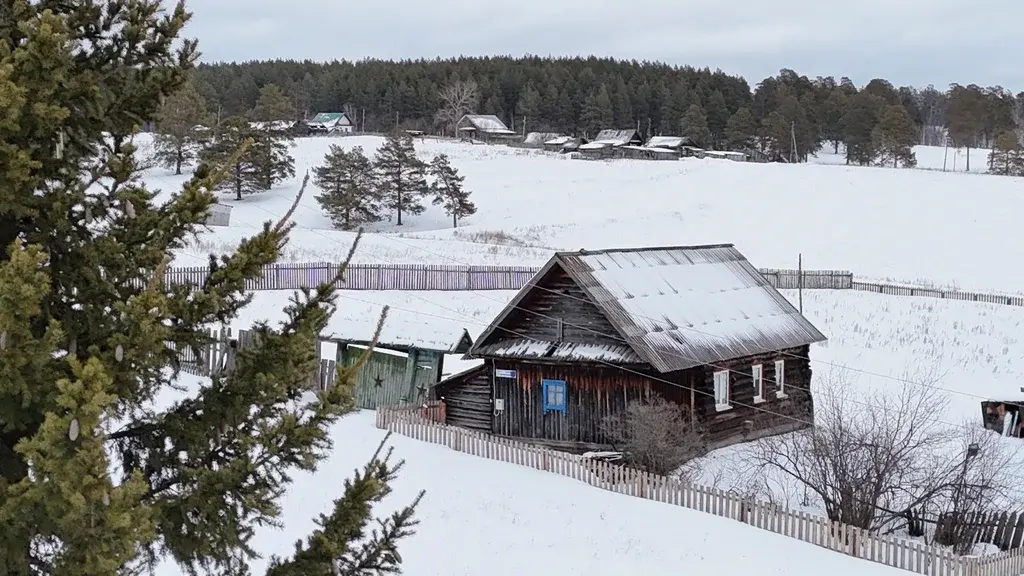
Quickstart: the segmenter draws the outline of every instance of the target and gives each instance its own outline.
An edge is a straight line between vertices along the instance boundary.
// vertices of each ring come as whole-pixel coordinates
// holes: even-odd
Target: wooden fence
[[[346,290],[405,291],[459,291],[518,290],[530,283],[539,268],[523,266],[495,266],[384,264],[357,264],[348,266],[345,281],[338,286]],[[779,289],[797,289],[801,287],[805,289],[854,290],[897,296],[912,296],[989,303],[1024,307],[1024,295],[1007,295],[947,290],[900,284],[870,282],[855,280],[852,272],[845,270],[804,270],[782,269],[759,269],[770,284]],[[263,275],[247,282],[245,288],[252,291],[273,290],[290,290],[314,286],[333,278],[337,273],[338,263],[295,263],[270,265],[264,268]],[[206,267],[168,268],[166,275],[167,282],[173,284],[189,283],[198,285],[205,281],[209,273]]]
[[[220,329],[210,329],[209,334],[212,340],[208,345],[201,349],[199,354],[189,348],[182,351],[179,357],[182,371],[194,375],[208,377],[227,373],[233,370],[236,352],[252,346],[256,344],[255,334],[248,330],[240,330],[235,335],[229,327]],[[316,372],[310,376],[308,386],[312,389],[322,390],[334,384],[338,363],[328,359],[321,359]],[[174,349],[173,343],[167,343]]]
[[[586,460],[581,457],[437,423],[433,414],[424,414],[422,406],[379,408],[376,413],[376,426],[418,440],[446,446],[471,455],[525,466],[566,476],[605,490],[674,505],[727,518],[854,557],[929,576],[1017,576],[1024,573],[1024,551],[1019,549],[983,557],[961,557],[946,549],[903,538],[876,535],[861,529],[832,522],[824,517],[745,499],[721,490],[682,483],[675,479],[655,475],[604,462]]]

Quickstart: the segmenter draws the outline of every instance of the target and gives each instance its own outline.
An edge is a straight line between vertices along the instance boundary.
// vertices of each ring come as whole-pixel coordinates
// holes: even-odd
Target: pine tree
[[[737,150],[751,147],[758,130],[758,125],[750,109],[746,107],[742,107],[734,114],[729,118],[726,129],[726,138],[729,149]]]
[[[541,95],[532,83],[528,83],[520,96],[517,106],[519,113],[531,127],[541,130],[547,126],[546,121],[541,115],[541,112],[543,104]]]
[[[258,182],[264,191],[272,189],[275,185],[282,181],[295,176],[295,163],[290,151],[294,141],[286,132],[267,125],[261,125],[251,129],[249,135],[252,139],[250,154],[254,168],[258,177]]]
[[[395,212],[398,226],[403,225],[402,214],[420,215],[425,209],[421,202],[423,196],[428,193],[428,186],[425,175],[427,165],[417,157],[413,141],[409,134],[397,133],[387,137],[382,147],[378,149],[374,161],[377,187],[386,208]]]
[[[680,129],[683,136],[687,137],[697,146],[706,147],[711,145],[712,135],[708,127],[707,118],[703,108],[698,104],[692,104],[680,120]]]
[[[715,90],[708,101],[706,112],[707,122],[709,130],[712,136],[712,141],[716,146],[726,139],[726,133],[728,122],[730,115],[724,97],[720,91]]]
[[[903,106],[897,104],[887,106],[884,110],[879,121],[874,128],[872,134],[873,147],[877,155],[876,162],[882,165],[912,167],[916,166],[916,158],[912,147],[918,143],[920,132]]]
[[[378,222],[382,219],[381,210],[381,200],[375,185],[372,161],[364,154],[362,147],[355,147],[348,151],[336,145],[331,145],[329,152],[325,155],[324,164],[315,168],[313,182],[323,193],[316,198],[318,202],[331,218],[334,225],[344,230],[352,230],[366,223]]]
[[[200,161],[218,169],[224,169],[225,175],[216,185],[216,189],[227,192],[234,192],[236,200],[243,200],[243,195],[257,193],[265,191],[265,179],[260,173],[257,161],[257,154],[253,145],[259,135],[246,119],[237,115],[224,120],[221,124],[218,136],[199,153]],[[244,148],[242,152],[237,152]]]
[[[843,117],[846,112],[848,101],[844,92],[837,88],[830,93],[824,105],[822,128],[824,138],[832,142],[834,149],[834,153],[838,154],[839,144],[844,140],[843,127]]]
[[[866,92],[861,92],[849,99],[842,123],[845,142],[847,163],[855,163],[861,165],[873,164],[877,156],[877,151],[874,146],[873,132],[885,103],[879,97]]]
[[[991,154],[991,172],[1002,175],[1024,176],[1024,149],[1021,145],[1019,137],[1012,131],[1007,130],[1002,132],[996,137]]]
[[[181,89],[168,96],[161,107],[157,123],[154,144],[156,153],[155,158],[157,164],[174,170],[176,175],[182,174],[182,166],[195,160],[207,132],[201,127],[209,122],[209,118],[205,101],[192,82],[187,82]]]
[[[196,58],[196,43],[176,38],[189,17],[182,5],[164,14],[160,0],[79,0],[75,2],[8,2],[5,17],[20,24],[0,30],[0,118],[0,352],[0,573],[9,576],[107,576],[137,572],[150,557],[164,551],[191,573],[242,573],[241,564],[258,552],[249,546],[253,529],[280,521],[280,498],[295,471],[311,471],[331,450],[328,427],[355,408],[352,366],[341,371],[335,386],[311,396],[301,389],[320,361],[314,344],[327,326],[337,298],[334,279],[294,296],[280,325],[256,324],[254,346],[238,353],[233,371],[182,392],[177,376],[186,353],[207,345],[206,327],[234,320],[250,298],[243,287],[279,258],[292,226],[283,218],[241,241],[236,253],[210,259],[208,280],[194,287],[164,285],[165,267],[174,251],[199,232],[215,198],[211,191],[222,174],[204,163],[176,195],[159,203],[143,183],[131,138],[140,123],[156,119],[162,98],[179,90]],[[390,517],[380,537],[363,538],[374,504],[387,493],[397,467],[378,455],[343,490],[307,547],[275,565],[276,574],[325,574],[333,563],[356,575],[370,561],[394,573],[400,560],[394,541],[408,535],[414,522],[410,508]],[[181,397],[169,406],[165,403],[167,393]]]
[[[598,92],[587,97],[584,104],[581,116],[581,123],[584,130],[589,136],[593,137],[602,130],[611,128],[611,123],[613,120],[614,112],[610,95],[606,86],[602,84]]]
[[[256,105],[250,112],[249,116],[251,120],[263,123],[270,123],[296,120],[295,108],[283,90],[277,84],[266,84],[260,90]]]
[[[792,148],[792,135],[791,126],[780,111],[773,111],[762,120],[759,132],[764,152],[772,159],[778,161],[790,161]]]
[[[453,220],[453,227],[457,227],[459,219],[476,213],[476,205],[469,200],[470,192],[464,188],[464,177],[459,174],[457,169],[452,166],[447,155],[439,154],[432,161],[429,167],[429,172],[433,179],[429,192],[434,195],[433,204],[443,206],[445,213],[451,216]]]

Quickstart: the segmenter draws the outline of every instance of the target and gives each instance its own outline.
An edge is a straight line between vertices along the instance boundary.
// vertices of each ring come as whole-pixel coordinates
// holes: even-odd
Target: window
[[[548,380],[546,379],[542,381],[543,407],[545,413],[550,411],[567,412],[566,394],[567,390],[565,380]]]
[[[714,373],[714,381],[716,409],[720,411],[732,408],[731,407],[729,400],[730,400],[729,371],[720,371]]]
[[[752,379],[754,390],[754,403],[760,403],[765,401],[765,395],[763,373],[763,368],[762,364],[752,365]]]
[[[775,378],[777,386],[776,396],[780,398],[785,398],[788,396],[785,392],[785,364],[784,360],[777,360],[775,363]]]

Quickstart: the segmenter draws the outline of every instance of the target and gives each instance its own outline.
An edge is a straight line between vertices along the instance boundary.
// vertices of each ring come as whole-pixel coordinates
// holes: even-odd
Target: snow
[[[1005,264],[1024,261],[1024,244],[1019,241],[1018,215],[1024,212],[1024,179],[941,172],[943,148],[917,147],[920,166],[936,170],[897,169],[811,164],[790,165],[729,162],[691,158],[672,163],[631,160],[580,162],[555,154],[502,146],[485,146],[426,139],[416,145],[425,160],[441,152],[449,155],[471,191],[479,213],[464,219],[456,230],[441,209],[430,205],[424,214],[407,218],[401,228],[387,221],[370,227],[356,258],[361,263],[499,264],[540,266],[555,249],[565,249],[734,243],[758,268],[794,268],[801,253],[805,268],[853,270],[859,277],[930,283],[982,291],[1024,292],[1024,268]],[[204,265],[208,252],[230,252],[242,237],[253,234],[264,221],[278,219],[287,211],[305,171],[319,164],[330,145],[362,146],[369,155],[383,142],[380,137],[298,138],[294,150],[297,177],[264,194],[249,196],[238,203],[225,194],[224,203],[233,205],[232,225],[203,233],[195,245],[178,253],[175,265]],[[335,231],[314,198],[320,192],[311,185],[293,217],[298,226],[285,250],[285,261],[338,261],[345,255],[355,234]],[[155,168],[146,180],[167,192],[178,190],[186,178]],[[982,165],[981,152],[972,150],[972,169]]]
[[[684,137],[664,136],[655,136],[650,138],[646,144],[647,147],[655,147],[672,148],[682,146],[684,142]]]
[[[681,573],[814,576],[827,567],[828,574],[886,576],[906,573],[859,560],[720,517],[593,488],[575,480],[534,469],[472,456],[394,434],[388,442],[405,464],[392,493],[374,512],[382,516],[411,502],[421,489],[427,491],[418,511],[417,533],[400,544],[406,576],[500,576],[584,574],[595,576],[642,574],[649,576],[676,576]],[[294,551],[294,542],[315,529],[314,517],[329,510],[333,500],[341,495],[343,479],[367,461],[386,434],[375,428],[373,414],[365,412],[343,418],[331,431],[335,449],[316,473],[294,473],[294,483],[282,500],[284,531],[263,527],[257,529],[252,545],[266,557],[251,564],[252,574],[261,574],[270,554],[287,555]],[[157,570],[156,576],[180,576],[177,567],[165,561]]]
[[[497,116],[491,115],[467,115],[467,119],[478,129],[484,132],[498,134],[514,134]]]
[[[800,346],[821,340],[821,336],[760,275],[733,247],[708,247],[688,249],[655,249],[630,252],[615,251],[593,254],[566,254],[568,268],[575,271],[582,267],[571,264],[578,260],[586,271],[582,275],[592,277],[602,297],[599,305],[613,305],[622,309],[630,324],[636,326],[636,346],[647,361],[663,372],[683,369],[725,358],[737,357]],[[592,286],[587,277],[582,284]]]

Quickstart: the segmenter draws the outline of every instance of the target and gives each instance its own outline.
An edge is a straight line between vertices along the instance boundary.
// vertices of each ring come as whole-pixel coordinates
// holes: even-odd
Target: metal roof
[[[531,291],[545,289],[533,287],[555,266],[560,266],[601,310],[636,355],[661,373],[825,341],[826,337],[805,318],[731,244],[605,250],[557,253],[479,337],[468,355],[494,355],[496,342],[488,342],[489,337]]]

